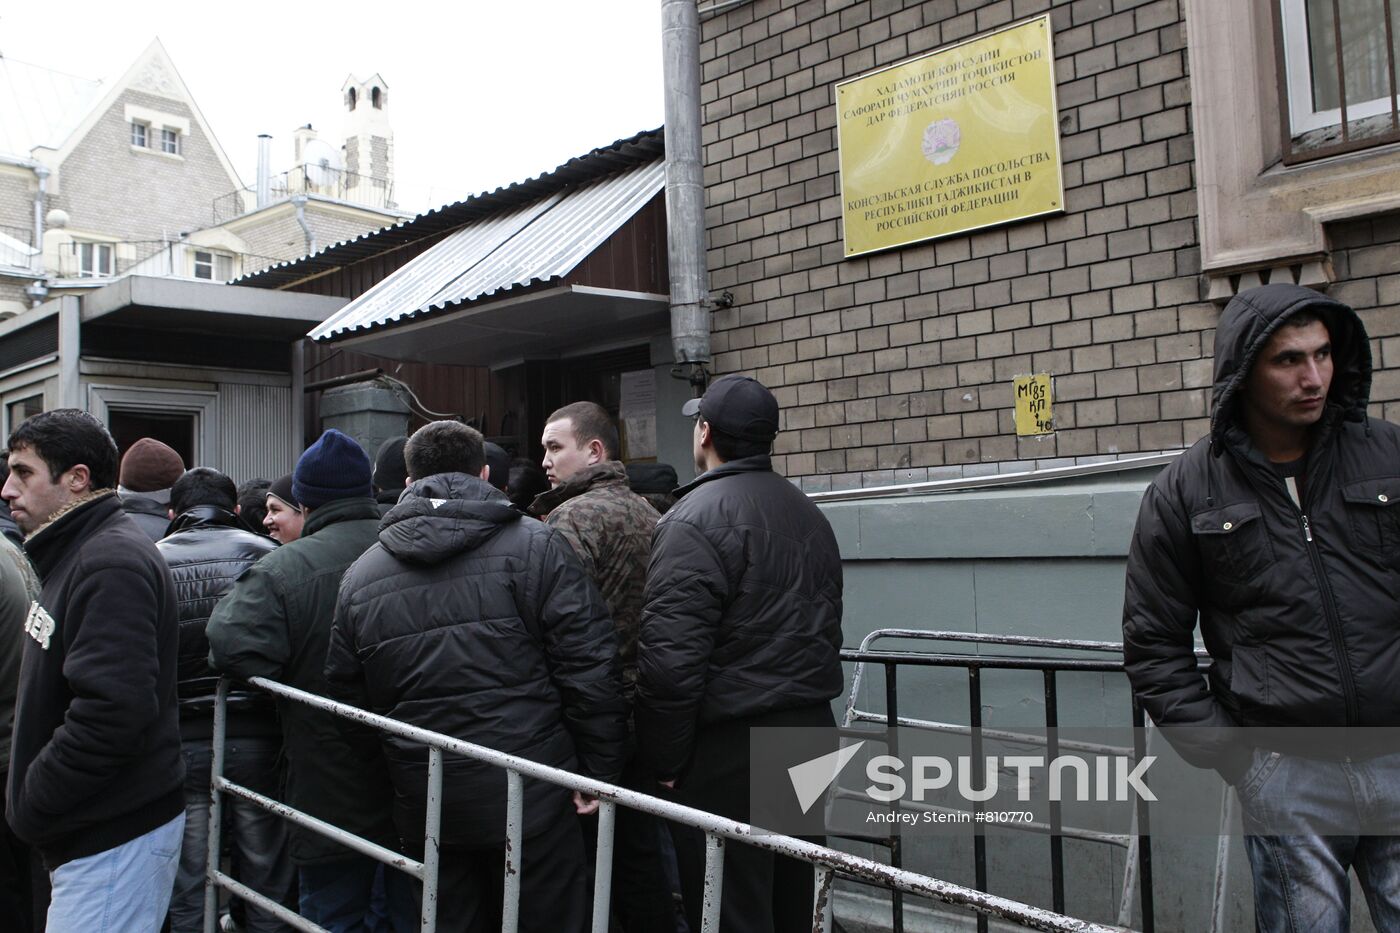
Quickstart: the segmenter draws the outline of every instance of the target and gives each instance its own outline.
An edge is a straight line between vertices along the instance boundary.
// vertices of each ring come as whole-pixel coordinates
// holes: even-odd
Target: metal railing
[[[1122,933],[1121,928],[1081,920],[798,839],[758,830],[747,824],[416,727],[263,678],[254,678],[248,683],[285,700],[300,703],[428,747],[428,765],[423,860],[418,862],[223,778],[229,680],[222,677],[216,694],[211,769],[211,790],[204,926],[205,933],[215,933],[219,888],[264,909],[298,930],[323,933],[322,928],[220,871],[222,796],[230,793],[413,877],[422,883],[420,932],[436,933],[444,753],[460,755],[507,771],[506,831],[502,932],[516,933],[519,924],[520,868],[523,851],[523,779],[540,780],[597,797],[600,801],[593,902],[592,931],[602,933],[609,929],[612,860],[616,807],[622,806],[703,831],[706,837],[702,926],[696,933],[718,932],[726,845],[737,842],[810,863],[815,869],[812,930],[823,933],[831,929],[831,888],[836,877],[853,879],[908,895],[920,896],[977,913],[980,922],[992,916],[1026,928],[1057,933]]]
[[[898,756],[895,728],[900,727],[970,735],[974,783],[985,783],[983,739],[1009,740],[1046,745],[1048,759],[1056,758],[1061,748],[1130,756],[1135,763],[1145,755],[1145,715],[1135,696],[1131,698],[1132,749],[1059,739],[1059,675],[1066,672],[1124,674],[1123,644],[1114,642],[890,628],[876,630],[863,639],[858,650],[842,650],[842,660],[856,663],[842,727],[862,722],[884,724],[892,738],[890,754]],[[1052,910],[1057,914],[1065,913],[1064,837],[1121,847],[1128,855],[1117,922],[1125,928],[1130,923],[1132,890],[1137,888],[1143,933],[1153,933],[1155,924],[1150,826],[1147,803],[1139,797],[1128,833],[1109,833],[1063,826],[1060,801],[1049,801],[1049,823],[1005,824],[1005,828],[1049,836]],[[1041,671],[1043,682],[1046,734],[1044,738],[982,727],[982,673],[986,670]],[[963,668],[967,671],[969,721],[966,725],[901,716],[898,673],[901,666]],[[1118,655],[1112,659],[1018,655],[878,651],[870,647],[881,639],[933,641],[1026,648],[1039,648]],[[881,713],[861,710],[857,704],[868,664],[883,667],[886,709]],[[989,887],[984,823],[975,820],[973,845],[975,888],[985,893]],[[902,868],[903,856],[900,836],[894,831],[884,838],[860,837],[890,849],[890,865]],[[903,895],[897,888],[892,891],[893,933],[903,932]],[[987,931],[987,916],[977,916],[978,933]],[[981,804],[973,804],[973,814],[981,812]]]
[[[271,176],[267,204],[276,203],[297,195],[317,195],[377,209],[396,209],[391,179],[363,174],[327,165],[304,163],[285,172]],[[212,204],[213,224],[218,225],[254,210],[257,206],[257,190],[255,186],[246,186],[215,198]]]
[[[180,242],[169,240],[147,240],[143,241],[117,241],[95,242],[71,241],[58,246],[58,267],[55,271],[60,277],[85,278],[93,277],[104,278],[123,275],[142,263],[150,262],[163,253],[167,264],[174,262],[170,258]],[[85,263],[83,255],[83,247],[89,247],[89,254]]]

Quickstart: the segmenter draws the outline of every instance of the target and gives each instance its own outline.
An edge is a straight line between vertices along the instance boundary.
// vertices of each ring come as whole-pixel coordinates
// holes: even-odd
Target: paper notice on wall
[[[620,417],[626,458],[630,460],[657,457],[656,433],[656,387],[654,370],[642,370],[621,374]]]

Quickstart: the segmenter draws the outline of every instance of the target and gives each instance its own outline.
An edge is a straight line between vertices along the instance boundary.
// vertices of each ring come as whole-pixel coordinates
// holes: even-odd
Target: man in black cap
[[[650,758],[661,781],[688,805],[746,822],[749,818],[749,730],[756,727],[834,725],[829,702],[842,691],[841,646],[842,571],[836,540],[827,520],[806,496],[771,468],[770,451],[779,426],[779,408],[773,395],[753,378],[731,375],[716,380],[702,398],[686,403],[683,413],[696,419],[692,443],[699,477],[677,490],[678,501],[657,523],[648,573],[639,645],[635,719],[640,752]],[[786,930],[810,922],[813,876],[810,866],[748,846],[726,845],[721,927],[727,931]],[[699,929],[703,867],[703,836],[681,834],[676,842],[690,926]]]

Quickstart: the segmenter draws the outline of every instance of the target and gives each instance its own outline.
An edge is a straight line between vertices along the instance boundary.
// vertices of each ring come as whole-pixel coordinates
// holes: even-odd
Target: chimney
[[[271,135],[261,133],[258,137],[258,152],[256,194],[256,205],[259,209],[266,206],[270,200],[270,188],[271,176],[270,155]]]

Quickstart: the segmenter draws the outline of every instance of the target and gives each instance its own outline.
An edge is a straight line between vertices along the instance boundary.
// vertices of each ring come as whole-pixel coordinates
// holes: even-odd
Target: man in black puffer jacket
[[[743,821],[749,820],[749,729],[756,727],[834,725],[829,701],[841,693],[842,569],[836,540],[827,520],[806,496],[771,468],[770,449],[778,429],[779,411],[774,395],[754,379],[732,375],[715,380],[702,399],[689,401],[682,412],[696,419],[693,443],[699,477],[677,491],[678,501],[657,524],[648,573],[638,652],[639,672],[635,716],[639,753],[650,758],[663,782],[672,783],[683,803]],[[804,917],[810,923],[813,875],[810,866],[747,846],[726,846],[721,928],[729,932],[782,929]],[[691,929],[699,929],[704,840],[685,833],[676,842]]]
[[[1239,792],[1254,878],[1256,913],[1260,930],[1347,929],[1350,868],[1356,867],[1379,929],[1400,929],[1400,890],[1393,882],[1400,865],[1400,754],[1373,731],[1353,744],[1337,743],[1367,732],[1341,728],[1400,726],[1400,576],[1400,427],[1366,416],[1372,357],[1363,324],[1350,307],[1295,285],[1271,285],[1240,293],[1226,307],[1217,326],[1212,431],[1159,475],[1145,493],[1129,556],[1123,626],[1127,669],[1137,696],[1158,725],[1164,734],[1189,762],[1218,770]],[[1198,672],[1192,637],[1198,615],[1205,645],[1213,660],[1207,679]],[[1347,835],[1313,827],[1370,827]],[[1283,813],[1292,822],[1286,838],[1277,835]]]
[[[481,434],[463,424],[445,421],[428,424],[410,438],[405,449],[410,485],[382,522],[379,539],[347,572],[342,582],[325,669],[332,690],[356,705],[411,724],[606,781],[616,781],[622,770],[626,715],[613,628],[605,604],[565,540],[545,524],[528,520],[484,480],[485,456]],[[506,797],[504,770],[451,755],[446,758],[438,910],[442,928],[469,931],[499,929]],[[526,780],[520,927],[526,933],[576,933],[587,926],[584,861],[579,823],[571,814],[593,812],[598,804],[551,784]],[[395,816],[406,845],[422,849],[427,769],[425,747],[385,735],[384,744],[395,789]]]
[[[238,489],[230,478],[213,468],[199,467],[185,473],[171,487],[171,533],[156,545],[169,567],[176,593],[179,628],[178,682],[181,738],[186,767],[185,793],[186,820],[180,864],[170,908],[172,933],[196,933],[203,928],[204,882],[210,798],[211,743],[214,697],[219,676],[208,667],[207,622],[216,604],[245,570],[278,545],[271,539],[248,531],[235,513]],[[270,696],[236,687],[229,694],[224,777],[274,799],[279,796],[278,763],[282,736]],[[255,890],[289,907],[295,908],[295,875],[287,850],[286,823],[280,818],[232,794],[225,799],[232,816],[231,841],[236,853],[237,878]],[[279,931],[286,928],[272,915],[248,906],[245,927],[250,931]]]

